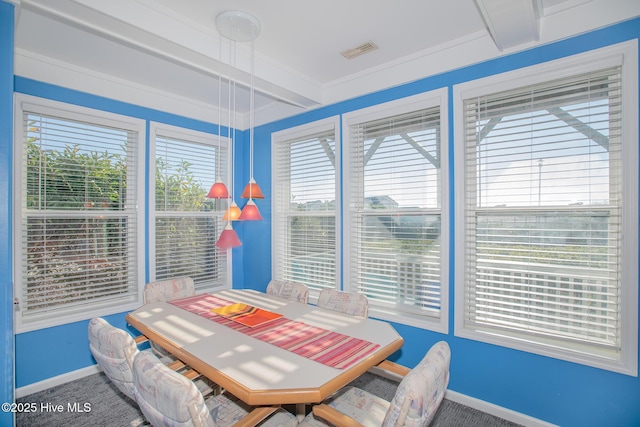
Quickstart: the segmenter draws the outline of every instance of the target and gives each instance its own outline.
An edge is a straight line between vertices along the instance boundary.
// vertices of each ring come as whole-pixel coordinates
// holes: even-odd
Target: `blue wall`
[[[95,364],[88,348],[87,328],[89,320],[20,334],[15,336],[16,372],[16,387],[21,387]],[[13,83],[15,92],[124,115],[150,121],[154,121],[211,133],[217,133],[217,125],[203,122],[92,95],[16,76]],[[234,248],[234,272],[234,287],[242,287],[242,251]],[[119,313],[107,318],[111,323],[126,328],[124,317],[127,313]],[[241,164],[236,171],[236,182],[243,182],[243,168]],[[148,268],[149,263],[146,257],[144,265],[147,281],[149,276]],[[238,158],[243,158],[243,146],[239,145],[237,153]],[[228,130],[223,127],[222,134],[227,136]],[[248,132],[242,132],[239,137],[243,138]],[[237,231],[242,238],[242,229]],[[147,131],[147,145],[149,144],[149,136]],[[148,207],[144,214],[148,218]],[[46,347],[46,353],[39,350]],[[13,104],[10,97],[11,112]],[[148,157],[144,163],[149,164]],[[144,245],[148,247],[148,240]]]
[[[14,6],[4,2],[0,2],[0,290],[0,325],[2,348],[4,353],[0,365],[0,401],[5,402],[12,402],[14,390],[14,368],[12,355],[14,351],[13,328],[13,289],[11,279],[12,275],[11,268],[12,259],[11,242],[11,203],[12,199],[11,188],[12,165],[13,91],[13,56]],[[0,412],[0,425],[10,425],[14,422],[12,413]]]
[[[415,365],[430,346],[441,338],[447,340],[452,350],[451,377],[449,389],[470,396],[546,421],[564,426],[640,426],[640,378],[624,375],[515,350],[455,337],[451,331],[447,336],[398,324],[395,328],[405,337],[405,346],[393,358],[409,367]],[[254,177],[270,200],[271,172],[270,136],[273,132],[434,89],[449,87],[451,109],[453,105],[453,85],[587,51],[640,37],[640,19],[637,18],[620,24],[548,45],[430,77],[398,87],[343,102],[256,128],[255,158],[260,160],[254,167]],[[245,267],[245,287],[263,290],[271,277],[271,261],[265,254],[271,254],[270,210],[261,206],[265,221],[245,236],[244,257],[261,261]],[[453,301],[455,280],[454,275],[454,246],[452,240],[450,251],[450,300]],[[453,134],[453,114],[450,110],[449,153],[455,152]],[[454,197],[451,193],[450,224],[454,224]],[[453,331],[454,308],[450,305],[449,330]],[[452,189],[455,184],[452,169],[450,179]]]
[[[640,425],[640,382],[637,378],[455,337],[452,332],[447,336],[411,327],[395,324],[405,339],[405,346],[393,357],[402,364],[413,366],[433,343],[445,338],[452,348],[451,390],[563,426],[623,426]],[[343,102],[259,127],[256,132],[254,175],[267,198],[257,202],[265,221],[241,223],[236,227],[244,246],[233,250],[234,287],[264,290],[271,277],[271,163],[270,140],[272,132],[399,98],[443,87],[451,89],[455,84],[547,61],[640,37],[640,18],[542,47],[434,76],[398,87]],[[16,367],[16,386],[20,387],[95,364],[89,353],[86,335],[87,321],[67,325],[17,335],[15,341]],[[155,121],[216,133],[214,125],[90,95],[17,77],[14,91]],[[11,122],[4,113],[8,106],[5,86],[0,83],[0,126],[0,200],[10,200]],[[236,193],[240,192],[248,179],[247,151],[248,144],[246,131],[236,157]],[[11,277],[10,243],[0,247],[0,281]],[[13,26],[12,8],[0,1],[0,30],[12,35],[14,31],[4,29]],[[11,232],[9,207],[2,203],[0,210],[0,238]],[[450,296],[454,293],[453,243],[450,255]],[[107,317],[109,321],[124,328],[124,312]],[[12,78],[12,68],[6,68],[4,60],[0,70],[3,81]],[[11,320],[3,317],[0,327],[6,335],[11,333]],[[0,55],[12,57],[12,46],[5,46],[4,35]],[[2,304],[9,307],[11,299],[4,292]],[[449,331],[453,331],[453,306],[450,311]],[[452,132],[449,137],[451,153],[455,149]],[[3,387],[11,382],[3,379]],[[142,267],[148,272],[148,262]]]

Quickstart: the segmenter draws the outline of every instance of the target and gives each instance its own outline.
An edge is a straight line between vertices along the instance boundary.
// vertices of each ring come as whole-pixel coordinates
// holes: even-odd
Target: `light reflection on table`
[[[148,304],[127,315],[127,321],[145,335],[189,365],[250,405],[260,405],[318,403],[389,356],[403,345],[403,340],[390,324],[381,321],[351,316],[249,290],[228,290],[214,293],[218,297],[235,302],[240,302],[283,314],[286,318],[379,344],[378,349],[349,367],[340,369],[330,367],[247,335],[166,302]]]

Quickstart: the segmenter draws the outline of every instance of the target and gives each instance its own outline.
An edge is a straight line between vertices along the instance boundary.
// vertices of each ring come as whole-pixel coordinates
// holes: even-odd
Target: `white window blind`
[[[464,100],[465,156],[465,230],[465,280],[464,317],[465,327],[527,341],[618,359],[621,349],[621,245],[622,239],[623,179],[621,141],[621,68],[613,67],[556,80]]]
[[[210,187],[219,175],[231,189],[231,182],[227,179],[229,158],[226,138],[218,142],[217,136],[181,129],[160,126],[154,127],[155,141],[155,203],[155,235],[155,281],[181,276],[190,276],[194,281],[197,292],[218,287],[229,287],[227,259],[228,251],[218,249],[215,244],[224,226],[221,220],[223,207],[219,200],[205,198]]]
[[[291,137],[291,132],[298,133],[294,130],[274,137],[273,150],[273,171],[274,189],[273,212],[273,275],[276,279],[300,282],[315,290],[327,287],[334,288],[336,283],[336,142],[334,122],[330,121],[326,125],[311,129]]]
[[[347,120],[349,130],[348,151],[348,186],[344,189],[348,202],[348,269],[345,282],[350,290],[364,293],[373,307],[391,314],[391,319],[398,320],[397,316],[411,317],[445,323],[442,319],[442,247],[441,233],[442,211],[442,174],[443,158],[441,146],[441,105],[432,103],[427,108],[415,106],[404,112],[391,111],[379,113],[374,118],[358,115]]]
[[[136,213],[138,189],[137,180],[137,163],[138,133],[130,124],[111,121],[92,116],[23,105],[20,146],[21,164],[18,168],[22,173],[19,188],[21,211],[19,238],[21,250],[17,258],[20,267],[20,323],[24,325],[33,322],[57,322],[65,316],[75,313],[86,313],[101,307],[114,306],[137,301],[137,275],[138,269],[137,244],[140,233]]]

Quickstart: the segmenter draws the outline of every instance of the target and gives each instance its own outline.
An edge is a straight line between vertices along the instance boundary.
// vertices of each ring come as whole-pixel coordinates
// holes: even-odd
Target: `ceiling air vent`
[[[371,41],[368,41],[354,48],[346,50],[341,52],[341,55],[348,59],[352,59],[358,56],[360,56],[374,50],[378,49],[377,45]]]

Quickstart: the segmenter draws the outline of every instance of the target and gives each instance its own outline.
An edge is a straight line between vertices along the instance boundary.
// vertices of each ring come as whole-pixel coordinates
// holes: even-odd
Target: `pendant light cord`
[[[235,42],[229,40],[228,81],[228,134],[232,155],[231,182],[231,190],[229,199],[233,202],[234,182],[234,170],[235,166],[234,162],[235,156],[235,132],[232,133],[232,110],[235,110],[235,102],[232,109],[232,92],[235,92],[235,81],[232,71],[234,64],[232,64],[233,50],[235,46]],[[227,220],[227,224],[231,224],[231,216],[229,212],[231,201],[228,207]],[[233,115],[235,117],[235,111]],[[233,124],[234,128],[235,124]]]
[[[253,179],[254,143],[254,125],[255,93],[254,68],[255,64],[254,57],[255,53],[254,46],[254,42],[252,39],[251,44],[250,71],[250,178]]]
[[[218,74],[218,137],[218,151],[216,154],[216,174],[218,179],[222,178],[221,177],[220,168],[221,170],[221,106],[221,102],[222,80],[222,37],[219,40],[219,51],[221,66],[220,72]]]

